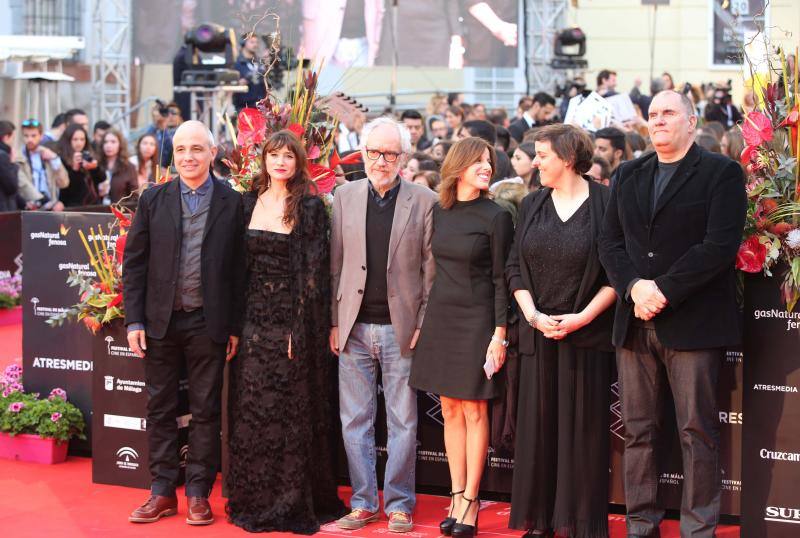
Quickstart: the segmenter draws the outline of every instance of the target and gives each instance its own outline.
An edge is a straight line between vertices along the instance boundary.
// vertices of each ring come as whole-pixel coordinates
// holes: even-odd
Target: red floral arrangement
[[[95,274],[91,276],[72,271],[66,281],[70,286],[79,288],[79,301],[64,312],[50,317],[46,322],[52,326],[61,326],[68,318],[82,322],[93,334],[104,325],[118,318],[124,318],[122,276],[122,264],[128,229],[133,219],[133,212],[121,206],[110,206],[116,220],[105,229],[101,224],[96,230],[90,226],[88,238],[82,230],[77,230],[89,258],[89,263]]]
[[[736,260],[736,268],[745,273],[763,273],[768,276],[772,275],[771,271],[780,261],[787,266],[781,285],[782,295],[788,309],[792,310],[800,297],[800,182],[798,125],[800,106],[798,90],[798,71],[795,63],[794,72],[790,73],[782,51],[780,51],[780,71],[782,84],[770,80],[761,91],[759,106],[745,116],[741,129],[746,146],[741,155],[741,164],[746,169],[747,181],[748,208],[744,236]]]
[[[240,111],[237,120],[238,133],[228,119],[227,124],[231,140],[236,142],[223,161],[231,170],[230,184],[241,193],[249,191],[261,172],[261,152],[264,144],[271,134],[284,129],[292,131],[302,142],[307,152],[309,177],[315,182],[318,194],[323,196],[331,193],[336,183],[334,169],[338,163],[357,162],[360,157],[356,152],[345,161],[340,160],[334,147],[334,134],[338,128],[338,120],[329,114],[325,106],[321,105],[317,90],[318,75],[316,71],[298,69],[291,103],[280,103],[269,91],[266,98],[259,102],[255,108],[245,108]]]

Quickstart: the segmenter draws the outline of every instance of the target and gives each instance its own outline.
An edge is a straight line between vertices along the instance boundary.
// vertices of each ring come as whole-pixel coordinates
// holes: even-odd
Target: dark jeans
[[[145,363],[145,376],[148,393],[147,426],[149,449],[149,464],[152,480],[151,491],[153,495],[175,496],[179,472],[179,456],[177,419],[179,378],[182,365],[186,364],[189,384],[188,393],[191,418],[189,425],[189,446],[186,468],[186,496],[208,497],[215,480],[220,457],[221,407],[221,394],[226,345],[213,342],[207,332],[203,313],[201,309],[190,312],[174,311],[164,339],[147,338]]]
[[[659,479],[657,451],[662,422],[663,399],[667,389],[672,391],[682,451],[684,476],[682,496],[680,529],[682,538],[695,537],[713,537],[718,522],[720,506],[719,421],[716,399],[716,390],[723,353],[722,349],[706,349],[682,351],[667,348],[659,342],[654,329],[637,326],[631,326],[625,347],[616,350],[623,419],[625,429],[624,478],[627,513],[627,528],[629,535],[646,536],[655,534],[664,515],[664,509],[658,506],[657,496]]]

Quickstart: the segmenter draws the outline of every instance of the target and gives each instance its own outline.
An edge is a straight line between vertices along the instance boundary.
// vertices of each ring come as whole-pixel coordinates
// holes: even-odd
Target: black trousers
[[[672,391],[682,452],[684,477],[682,495],[680,528],[682,537],[713,537],[718,522],[720,508],[719,421],[716,398],[717,381],[724,354],[722,349],[706,349],[682,351],[667,348],[658,341],[655,329],[635,325],[631,327],[625,347],[616,350],[623,420],[625,428],[625,451],[623,461],[628,535],[654,536],[665,513],[657,501],[659,477],[657,450],[661,431],[663,399],[667,389]]]
[[[147,338],[145,363],[145,376],[148,393],[147,426],[149,449],[149,466],[152,480],[151,491],[154,495],[175,496],[179,472],[178,426],[177,422],[179,377],[184,363],[188,372],[188,386],[189,408],[192,416],[189,426],[189,441],[186,468],[186,497],[208,497],[215,480],[220,457],[221,411],[221,395],[226,345],[214,342],[207,333],[203,311],[199,309],[191,312],[174,311],[164,339]]]

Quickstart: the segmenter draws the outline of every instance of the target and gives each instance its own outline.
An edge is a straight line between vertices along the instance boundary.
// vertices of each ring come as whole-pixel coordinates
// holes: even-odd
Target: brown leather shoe
[[[170,516],[177,514],[177,498],[156,495],[152,495],[145,503],[133,511],[129,517],[129,521],[135,523],[150,523],[158,521],[160,518]]]
[[[206,497],[188,497],[188,512],[186,522],[190,525],[210,525],[214,520],[210,505]]]

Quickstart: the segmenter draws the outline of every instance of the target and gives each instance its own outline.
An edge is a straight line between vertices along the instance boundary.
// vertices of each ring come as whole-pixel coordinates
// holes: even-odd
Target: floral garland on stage
[[[770,82],[763,88],[757,108],[746,115],[740,129],[746,144],[741,156],[741,164],[746,168],[748,207],[743,239],[736,260],[736,268],[745,273],[760,273],[772,276],[771,270],[780,262],[788,267],[782,276],[781,293],[788,310],[792,311],[800,298],[800,168],[797,163],[800,152],[800,139],[798,133],[800,110],[797,62],[790,74],[782,51],[780,51],[781,76],[778,82]]]
[[[240,111],[237,120],[238,134],[228,117],[225,122],[234,145],[223,160],[231,172],[229,182],[234,189],[241,193],[248,192],[261,173],[261,153],[265,142],[273,133],[286,129],[297,135],[307,152],[309,177],[315,184],[317,192],[326,204],[330,204],[330,195],[336,183],[334,168],[339,164],[347,164],[360,161],[360,153],[354,153],[341,160],[335,148],[334,135],[338,128],[338,118],[331,114],[327,104],[331,98],[320,98],[317,89],[319,71],[298,69],[291,103],[281,103],[269,90],[266,98],[259,102],[255,108],[245,108]]]

